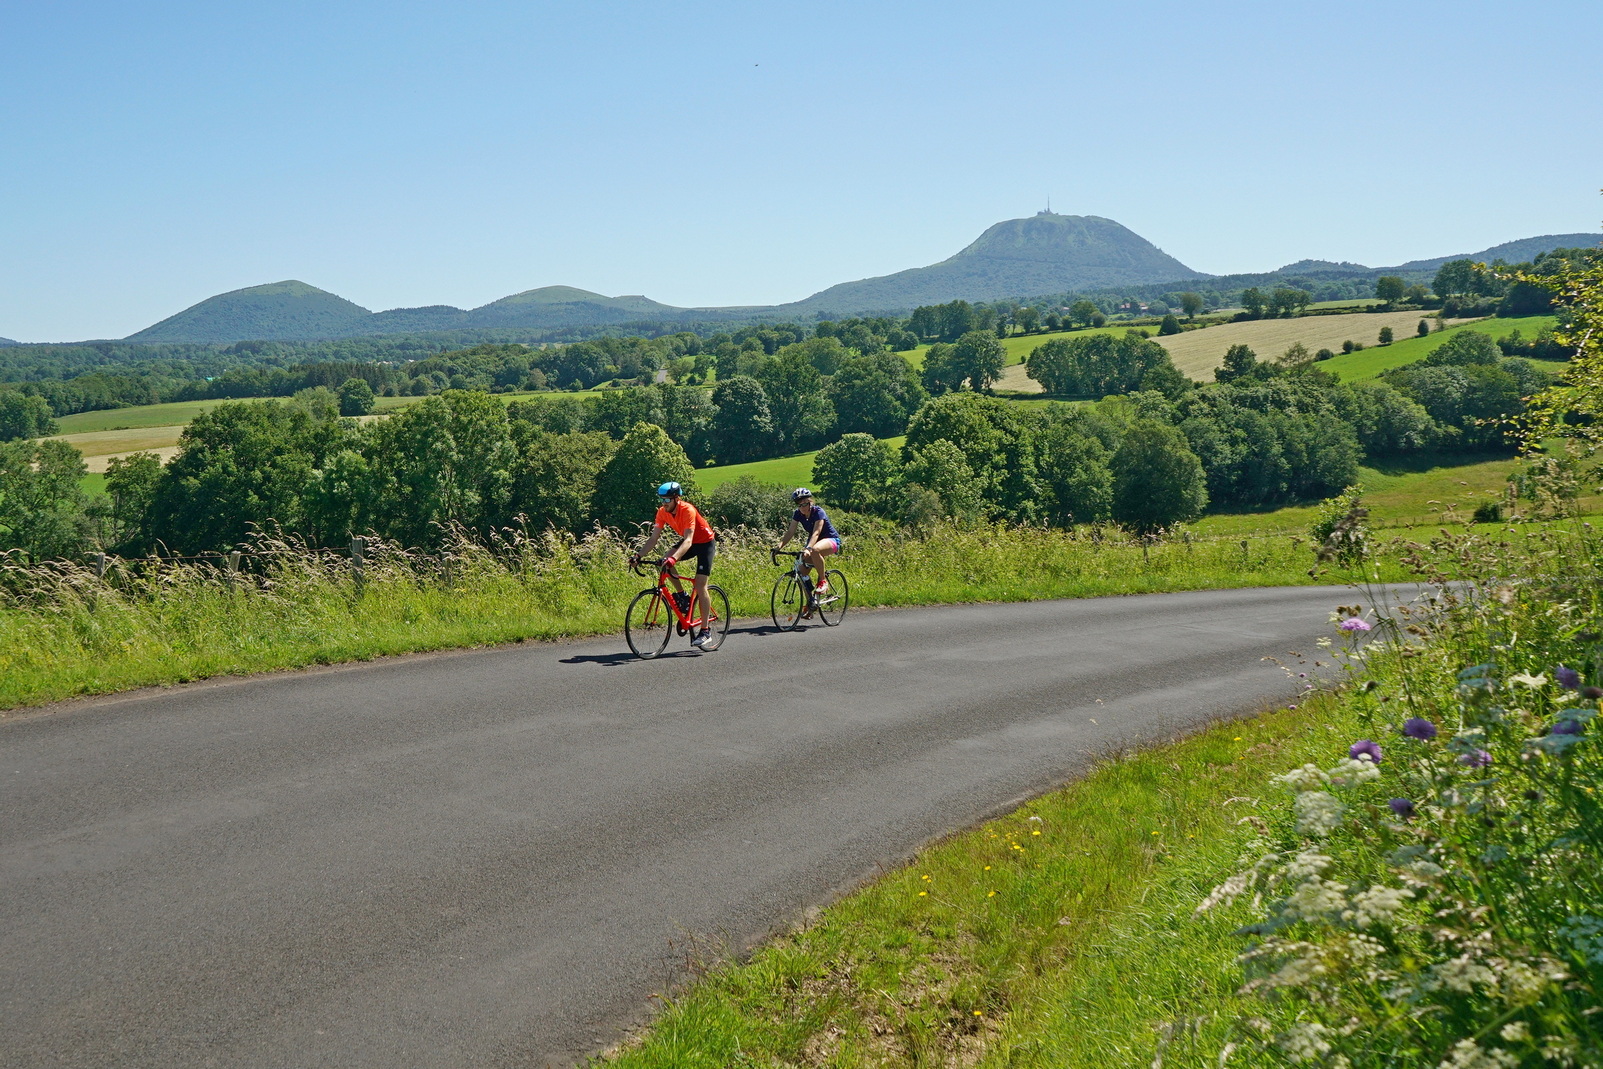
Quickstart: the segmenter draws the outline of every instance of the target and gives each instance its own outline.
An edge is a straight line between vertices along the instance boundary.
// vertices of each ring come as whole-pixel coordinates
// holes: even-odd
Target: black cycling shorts
[[[716,551],[717,540],[713,539],[707,542],[699,543],[693,543],[690,550],[690,555],[696,558],[695,575],[710,575]]]

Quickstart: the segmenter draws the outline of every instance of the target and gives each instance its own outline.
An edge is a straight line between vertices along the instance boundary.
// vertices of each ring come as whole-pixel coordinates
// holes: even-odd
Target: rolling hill
[[[1033,217],[1000,222],[987,229],[975,242],[943,262],[890,275],[839,284],[781,309],[835,314],[901,310],[953,300],[987,301],[1033,295],[1206,278],[1115,221],[1095,216],[1071,216],[1042,212]]]

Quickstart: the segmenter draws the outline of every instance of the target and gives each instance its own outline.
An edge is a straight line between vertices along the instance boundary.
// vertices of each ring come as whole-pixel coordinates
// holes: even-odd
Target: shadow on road
[[[605,667],[613,667],[641,660],[627,648],[613,652],[573,656],[560,659],[558,663],[573,665],[597,665]],[[732,627],[725,638],[725,644],[736,636],[747,637],[769,637],[788,634],[769,623],[738,627]],[[656,660],[708,655],[717,651],[703,651],[687,647],[665,651]],[[800,634],[809,629],[806,625],[791,634]]]

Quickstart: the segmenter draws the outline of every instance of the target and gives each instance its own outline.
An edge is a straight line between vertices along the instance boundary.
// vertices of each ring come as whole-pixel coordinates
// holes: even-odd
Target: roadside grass
[[[103,581],[83,566],[63,564],[0,568],[0,709],[156,684],[374,658],[378,655],[618,633],[629,598],[648,584],[625,568],[626,545],[605,531],[582,542],[513,532],[495,552],[461,540],[440,556],[422,557],[389,546],[373,550],[360,587],[345,557],[268,543],[246,560],[247,572],[232,576],[210,565],[151,565],[115,562]],[[1022,528],[939,528],[926,536],[851,537],[840,566],[850,581],[853,607],[930,605],[1312,583],[1313,557],[1305,540],[1283,536],[1179,541],[1148,546],[1097,539],[1090,533]],[[735,529],[720,551],[715,580],[729,592],[735,617],[766,619],[776,570],[766,554],[773,532]],[[1382,580],[1401,577],[1401,565],[1384,561],[1377,572]]]
[[[641,1035],[592,1063],[635,1069],[728,1066],[1143,1066],[1162,1064],[1216,1065],[1230,1019],[1255,1007],[1239,994],[1242,912],[1222,909],[1193,920],[1195,907],[1236,865],[1258,831],[1253,824],[1270,775],[1326,755],[1336,739],[1345,741],[1354,716],[1336,701],[1320,696],[1297,707],[1218,726],[1182,741],[1137,753],[1111,756],[1086,777],[995,821],[936,843],[910,863],[821,911],[810,922],[762,946],[743,963],[708,964],[696,984],[662,1001],[662,1013]],[[1197,1025],[1175,1036],[1174,1021]]]
[[[1557,323],[1556,316],[1537,316],[1483,319],[1458,325],[1422,338],[1410,332],[1398,331],[1398,341],[1384,347],[1374,344],[1372,331],[1367,337],[1353,337],[1353,341],[1363,341],[1367,346],[1364,350],[1338,355],[1318,365],[1321,369],[1335,373],[1344,381],[1349,382],[1372,378],[1386,371],[1418,361],[1443,344],[1455,333],[1468,330],[1486,334],[1495,339],[1509,335],[1517,328],[1528,341],[1543,329],[1552,329]],[[1533,362],[1540,367],[1545,362]]]

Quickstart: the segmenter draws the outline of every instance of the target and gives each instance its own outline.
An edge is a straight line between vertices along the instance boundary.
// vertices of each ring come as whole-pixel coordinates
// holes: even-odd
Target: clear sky
[[[1194,3],[856,1],[503,2],[0,0],[0,336],[30,341],[121,337],[217,292],[295,277],[375,309],[441,303],[470,307],[535,286],[562,284],[686,305],[769,304],[799,299],[831,284],[943,260],[998,220],[1053,210],[1113,217],[1199,271],[1268,270],[1306,256],[1384,265],[1548,233],[1597,231],[1603,215],[1603,4],[1595,0]]]

